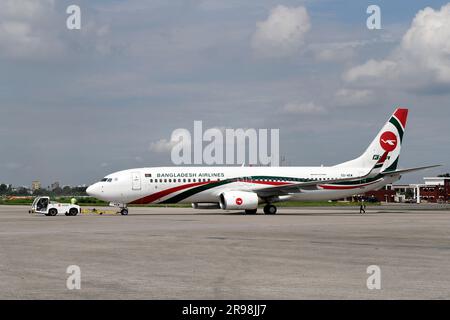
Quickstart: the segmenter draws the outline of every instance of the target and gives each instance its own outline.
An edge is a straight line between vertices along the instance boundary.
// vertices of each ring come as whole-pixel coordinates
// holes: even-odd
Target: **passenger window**
[[[186,179],[183,179],[183,182],[186,182]]]
[[[168,182],[171,183],[172,181],[170,178]]]

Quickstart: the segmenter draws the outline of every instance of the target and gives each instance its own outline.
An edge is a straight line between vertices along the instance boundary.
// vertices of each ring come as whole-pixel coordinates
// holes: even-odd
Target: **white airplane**
[[[87,194],[120,207],[123,215],[128,214],[127,204],[149,204],[192,203],[193,208],[204,209],[244,210],[248,214],[255,214],[259,204],[265,204],[263,211],[267,214],[275,214],[277,210],[273,203],[290,200],[297,201],[334,200],[381,188],[401,178],[401,174],[434,167],[428,166],[398,170],[397,167],[409,109],[398,108],[389,119],[362,155],[355,159],[329,167],[214,167],[156,167],[131,169],[112,173],[87,188]]]

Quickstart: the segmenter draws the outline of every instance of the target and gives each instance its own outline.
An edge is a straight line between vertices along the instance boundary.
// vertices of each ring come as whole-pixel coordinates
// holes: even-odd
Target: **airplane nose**
[[[90,185],[86,190],[86,192],[89,196],[96,197],[100,194],[98,192],[98,188],[97,184],[92,184],[94,185]]]

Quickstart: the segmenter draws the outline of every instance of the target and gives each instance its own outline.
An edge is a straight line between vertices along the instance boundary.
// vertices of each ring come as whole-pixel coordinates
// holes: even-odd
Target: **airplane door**
[[[141,177],[140,172],[133,172],[131,173],[132,177],[132,190],[141,190]]]

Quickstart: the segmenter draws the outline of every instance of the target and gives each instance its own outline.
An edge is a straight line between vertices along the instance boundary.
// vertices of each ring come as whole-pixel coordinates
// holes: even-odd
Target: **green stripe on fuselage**
[[[347,186],[356,185],[364,183],[369,183],[379,179],[383,177],[383,175],[379,174],[378,173],[375,177],[360,179],[353,180],[349,181],[337,182],[334,183],[332,182],[328,184],[332,185],[343,185]],[[325,180],[323,184],[327,184]]]
[[[166,204],[173,203],[177,203],[191,196],[203,191],[219,186],[233,182],[234,179],[226,179],[228,180],[216,181],[218,182],[213,182],[190,189],[179,194],[175,196],[161,202],[159,203]]]
[[[209,189],[234,182],[249,180],[271,180],[275,181],[278,180],[282,181],[303,182],[307,182],[314,181],[314,179],[299,178],[276,176],[248,176],[244,177],[238,177],[210,183],[196,187],[192,188],[159,203],[166,204],[177,203],[189,197],[201,192]],[[379,179],[383,177],[383,175],[379,174],[377,176],[370,178],[361,179],[357,179],[350,181],[330,183],[328,184],[332,185],[344,185],[348,186],[371,182]],[[327,180],[321,181],[320,182],[327,185]]]

